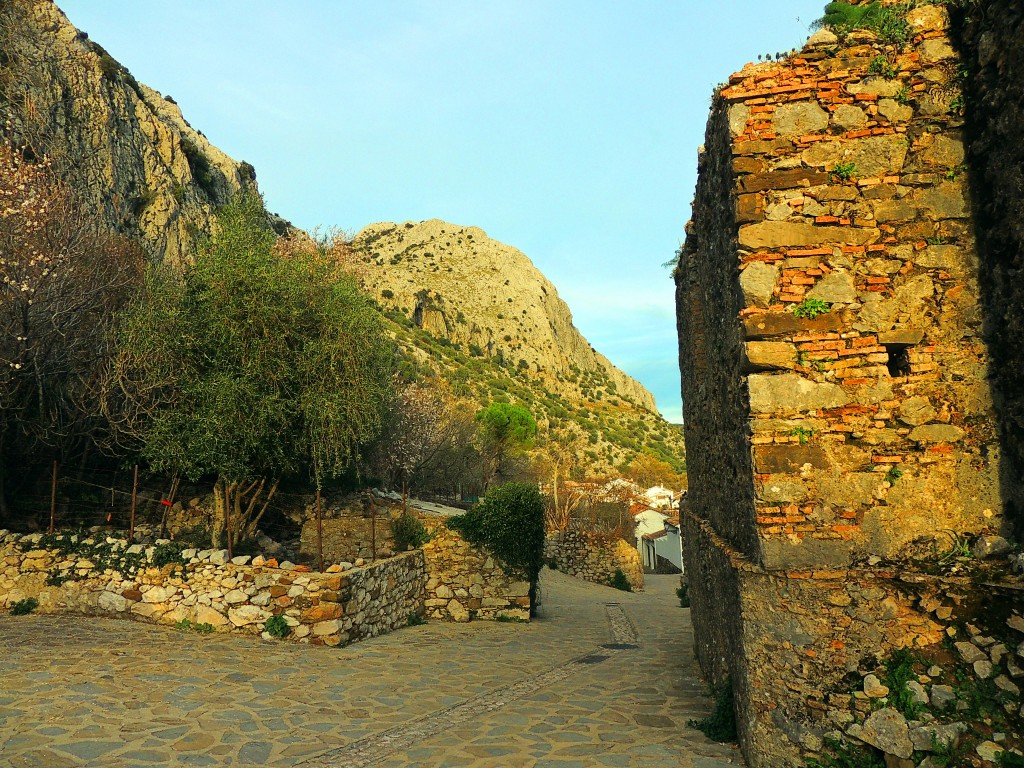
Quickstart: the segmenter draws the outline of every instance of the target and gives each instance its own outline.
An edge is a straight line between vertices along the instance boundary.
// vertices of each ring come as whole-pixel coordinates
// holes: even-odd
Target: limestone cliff
[[[641,384],[620,371],[590,345],[573,324],[570,310],[547,278],[517,249],[492,239],[477,227],[463,227],[434,219],[415,224],[380,223],[366,227],[355,239],[366,269],[365,287],[377,295],[383,306],[397,308],[409,314],[424,330],[492,358],[501,358],[521,367],[520,359],[549,382],[554,390],[565,392],[575,389],[568,380],[575,370],[604,374],[617,392],[649,410],[655,410],[655,398]]]
[[[38,154],[48,154],[73,187],[86,197],[86,202],[114,230],[139,239],[153,259],[176,263],[183,259],[198,233],[210,231],[213,209],[255,178],[252,166],[232,160],[190,126],[173,100],[143,85],[86,34],[76,29],[52,0],[6,0],[0,6],[0,100],[7,136],[17,144],[29,143]]]
[[[526,404],[536,416],[557,430],[571,422],[590,435],[591,461],[597,464],[618,464],[645,448],[669,460],[677,460],[683,453],[680,433],[657,414],[653,395],[596,351],[573,325],[571,312],[554,287],[521,251],[489,238],[480,228],[455,225],[434,219],[418,223],[379,223],[367,227],[353,239],[362,285],[384,307],[406,349],[417,348],[413,355],[481,400],[505,397]]]

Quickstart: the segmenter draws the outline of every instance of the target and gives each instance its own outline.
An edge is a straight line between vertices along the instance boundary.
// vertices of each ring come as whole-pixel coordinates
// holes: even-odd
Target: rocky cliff
[[[457,394],[484,402],[504,399],[525,404],[549,428],[587,438],[587,457],[597,469],[623,463],[644,449],[677,464],[683,454],[681,433],[657,415],[653,395],[595,351],[572,324],[571,314],[553,286],[520,251],[487,238],[483,231],[433,220],[417,224],[377,224],[366,228],[355,240],[363,287],[378,299],[409,359],[450,379]],[[189,125],[174,100],[140,83],[87,34],[75,28],[52,0],[5,0],[0,3],[0,105],[4,118],[0,136],[31,154],[50,157],[58,173],[98,216],[97,226],[128,236],[142,243],[151,260],[176,264],[188,259],[198,239],[215,227],[214,211],[245,186],[255,186],[255,171],[250,164],[233,160]],[[276,229],[297,234],[286,222],[271,216]]]
[[[256,178],[251,165],[234,161],[188,124],[173,99],[137,82],[131,74],[85,33],[77,30],[51,0],[5,0],[0,6],[0,101],[7,137],[17,145],[29,144],[35,153],[51,157],[61,173],[112,230],[137,238],[154,260],[180,262],[199,233],[211,230],[213,209]]]
[[[658,416],[653,395],[595,350],[573,325],[571,312],[554,287],[521,251],[489,238],[480,228],[455,225],[434,219],[418,223],[383,223],[367,226],[353,241],[362,286],[375,297],[394,324],[400,343],[420,361],[452,381],[458,391],[482,401],[505,398],[525,405],[553,430],[572,429],[589,435],[589,459],[595,469],[621,463],[645,449],[675,464],[684,454],[680,432]]]
[[[642,385],[622,372],[591,346],[573,324],[571,312],[554,287],[525,254],[512,247],[492,239],[478,227],[463,227],[435,219],[417,223],[380,223],[366,227],[354,241],[366,268],[364,284],[384,306],[406,312],[422,329],[489,358],[502,359],[540,376],[555,392],[572,393],[580,388],[571,381],[574,373],[596,373],[608,379],[611,389],[646,409],[655,410],[655,398]]]

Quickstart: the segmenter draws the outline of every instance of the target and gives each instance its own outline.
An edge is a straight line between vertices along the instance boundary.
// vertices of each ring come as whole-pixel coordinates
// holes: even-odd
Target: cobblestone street
[[[628,594],[544,571],[542,617],[528,626],[486,622],[423,625],[340,649],[306,647],[227,635],[206,636],[133,622],[70,616],[0,617],[0,766],[19,768],[69,768],[73,766],[305,766],[309,768],[440,766],[578,767],[597,766],[712,768],[742,763],[735,748],[714,744],[685,723],[708,713],[711,704],[696,673],[688,611],[679,608],[674,595],[677,577],[649,577],[646,593]]]

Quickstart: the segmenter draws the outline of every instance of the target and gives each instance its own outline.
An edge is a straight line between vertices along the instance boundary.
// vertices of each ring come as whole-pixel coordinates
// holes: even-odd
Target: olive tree
[[[109,402],[129,435],[138,439],[142,455],[155,470],[178,473],[189,478],[215,477],[214,495],[225,515],[215,515],[213,535],[217,541],[221,519],[237,522],[228,540],[237,542],[251,536],[281,477],[307,471],[319,487],[324,479],[345,472],[379,430],[391,387],[394,353],[378,315],[353,282],[320,248],[278,250],[260,197],[244,192],[218,214],[218,233],[180,276],[154,270],[149,276],[145,293],[123,318]]]

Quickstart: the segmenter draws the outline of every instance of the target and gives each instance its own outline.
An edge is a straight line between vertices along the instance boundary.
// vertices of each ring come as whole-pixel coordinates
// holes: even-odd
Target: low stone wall
[[[433,526],[427,525],[433,537],[423,548],[427,575],[425,603],[428,618],[465,622],[474,619],[493,619],[504,618],[526,621],[530,618],[529,582],[515,579],[506,574],[501,564],[485,550],[464,540],[460,535],[435,521]]]
[[[389,557],[393,554],[394,544],[391,525],[393,514],[389,507],[379,507],[375,517],[348,510],[344,514],[322,519],[323,541],[323,551],[325,562],[339,563],[348,562],[354,563],[358,558],[368,561]],[[306,559],[315,562],[318,556],[317,535],[317,524],[315,519],[308,519],[302,525],[300,543],[300,554]]]
[[[362,568],[343,569],[335,565],[326,573],[312,573],[306,566],[270,567],[276,562],[244,556],[228,561],[226,550],[183,551],[184,564],[172,563],[158,567],[151,561],[156,550],[95,534],[102,548],[86,557],[40,547],[40,534],[23,536],[0,530],[0,605],[7,606],[30,597],[38,599],[40,612],[122,616],[161,624],[191,623],[212,625],[215,630],[260,634],[271,616],[283,616],[292,630],[286,639],[306,643],[335,646],[388,632],[408,624],[410,614],[423,615],[424,554],[417,550]]]
[[[558,569],[570,575],[600,584],[609,585],[616,571],[621,569],[635,591],[643,591],[644,577],[639,551],[622,539],[575,531],[549,533],[545,542],[545,562],[557,564]]]

